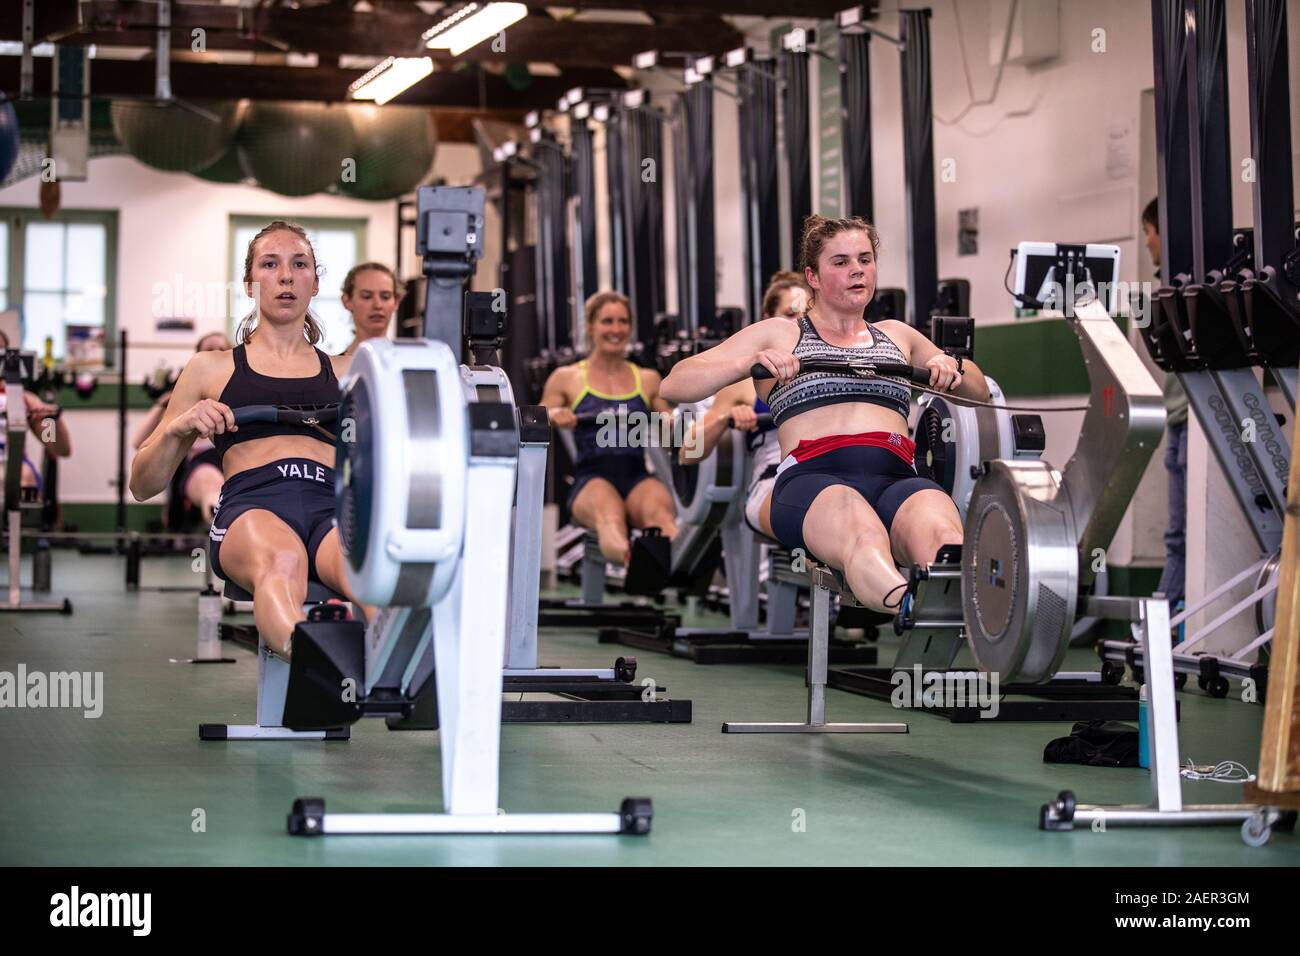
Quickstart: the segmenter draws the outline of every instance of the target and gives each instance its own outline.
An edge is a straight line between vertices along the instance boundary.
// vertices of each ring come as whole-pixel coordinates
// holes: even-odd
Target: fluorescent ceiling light
[[[338,61],[338,68],[345,69],[368,70],[382,62],[386,58],[381,56],[346,54],[340,54]]]
[[[633,64],[636,69],[645,70],[652,69],[657,65],[658,55],[657,51],[651,51],[643,52],[635,55],[633,59]]]
[[[637,10],[575,10],[571,8],[547,6],[547,10],[554,18],[574,22],[587,22],[652,26],[656,23],[647,13]]]
[[[446,49],[455,56],[498,34],[527,15],[527,7],[522,3],[500,3],[495,2],[486,4],[474,3],[468,4],[447,17],[423,35],[428,47],[434,49]]]
[[[864,11],[861,5],[839,11],[836,16],[837,24],[840,29],[844,29],[864,23]]]
[[[814,32],[798,27],[781,36],[782,48],[789,51],[806,52],[808,44],[816,38]]]
[[[434,71],[433,60],[427,57],[407,58],[389,57],[349,86],[349,95],[355,100],[372,100],[379,105],[385,104]]]
[[[152,48],[120,46],[105,46],[101,48],[95,47],[94,59],[107,60],[143,60],[154,52]],[[205,55],[189,54],[193,62],[221,62],[222,58],[215,52],[210,52]]]
[[[24,44],[20,41],[0,41],[0,55],[15,56],[21,56]],[[39,43],[32,46],[32,53],[34,57],[53,57],[54,43]]]

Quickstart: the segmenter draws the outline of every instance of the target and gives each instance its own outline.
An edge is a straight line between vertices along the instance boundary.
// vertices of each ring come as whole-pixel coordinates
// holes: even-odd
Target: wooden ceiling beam
[[[558,21],[546,16],[530,16],[505,30],[505,50],[498,51],[487,41],[453,59],[444,51],[429,51],[422,45],[421,34],[437,21],[414,6],[384,5],[367,14],[329,7],[244,9],[216,3],[174,4],[172,9],[172,49],[191,50],[198,44],[208,51],[228,50],[315,53],[331,64],[339,55],[385,56],[431,55],[437,62],[476,61],[508,63],[551,62],[561,67],[576,66],[603,68],[630,64],[635,54],[650,49],[718,53],[742,44],[744,36],[717,17],[673,18],[659,25]],[[113,46],[154,46],[157,5],[130,0],[90,0],[81,7],[82,30],[76,42]],[[0,39],[21,39],[21,16],[0,12]]]
[[[783,19],[806,18],[828,19],[834,17],[835,13],[853,6],[848,0],[565,0],[561,2],[553,3],[527,3],[531,10],[544,10],[548,7],[559,6],[581,10],[607,10],[644,12],[649,15],[668,14],[756,16]],[[414,5],[419,0],[381,0],[388,6]],[[876,0],[869,7],[879,7]]]
[[[264,65],[245,66],[186,62],[171,63],[171,82],[174,95],[182,99],[210,99],[295,100],[336,103],[346,99],[348,85],[362,73],[325,66],[310,68]],[[470,66],[455,71],[437,72],[392,101],[397,104],[461,108],[471,110],[508,110],[515,114],[551,107],[571,87],[618,88],[626,84],[611,70],[572,68],[558,77],[533,77],[528,89],[516,90],[502,77]],[[155,73],[152,61],[95,60],[91,73],[91,94],[96,97],[153,97]],[[17,91],[21,59],[3,56],[0,60],[0,89]],[[42,57],[35,62],[35,96],[51,95],[51,60]]]

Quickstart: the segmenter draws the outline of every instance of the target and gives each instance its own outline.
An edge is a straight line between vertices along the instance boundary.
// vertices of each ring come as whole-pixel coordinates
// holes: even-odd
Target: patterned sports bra
[[[800,372],[791,382],[773,387],[767,398],[775,423],[779,426],[792,417],[815,408],[849,402],[865,402],[886,408],[906,418],[910,409],[911,388],[893,378],[865,378],[822,372]],[[831,360],[877,363],[907,364],[907,359],[895,343],[879,327],[871,326],[873,344],[866,348],[849,348],[832,345],[821,338],[807,314],[799,318],[800,338],[792,352],[802,363]]]

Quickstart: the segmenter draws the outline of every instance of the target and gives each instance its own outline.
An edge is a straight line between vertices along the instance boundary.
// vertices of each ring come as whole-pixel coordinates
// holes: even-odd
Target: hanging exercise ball
[[[172,172],[192,172],[212,164],[230,146],[239,125],[240,105],[237,101],[213,101],[194,104],[114,101],[111,108],[112,123],[115,134],[130,155],[152,168]]]
[[[436,128],[431,114],[427,109],[416,107],[360,105],[349,108],[355,137],[355,178],[344,175],[339,184],[341,193],[356,198],[370,200],[394,199],[410,192],[425,179],[433,164],[437,142]]]
[[[343,160],[355,157],[352,125],[346,108],[309,103],[255,103],[250,104],[236,139],[240,161],[246,173],[264,188],[288,196],[303,196],[323,191],[340,181],[344,169]]]
[[[210,182],[225,184],[240,184],[249,180],[239,159],[237,147],[233,142],[214,162],[204,168],[193,171],[193,175]]]
[[[20,133],[17,115],[12,103],[6,99],[0,103],[0,182],[4,181],[12,170],[18,158],[20,147]]]

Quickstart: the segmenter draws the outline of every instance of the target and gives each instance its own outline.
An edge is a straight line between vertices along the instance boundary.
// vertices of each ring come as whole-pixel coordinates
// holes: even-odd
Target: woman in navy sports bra
[[[569,498],[570,513],[581,526],[595,532],[606,560],[625,564],[629,557],[628,526],[640,529],[655,527],[671,540],[676,534],[674,507],[668,487],[649,473],[644,462],[651,422],[670,409],[659,395],[660,375],[655,371],[637,367],[625,358],[633,331],[629,300],[618,292],[602,291],[589,298],[584,309],[589,354],[583,361],[556,369],[546,381],[541,402],[547,407],[552,426],[573,429],[578,456],[574,464],[575,482]],[[616,419],[620,410],[631,415],[625,434],[605,423]]]
[[[758,393],[772,409],[783,455],[772,497],[770,525],[785,546],[801,549],[841,571],[857,600],[876,610],[894,610],[907,582],[896,566],[932,561],[941,546],[962,541],[962,526],[956,505],[936,483],[918,477],[912,464],[913,444],[906,434],[911,387],[900,380],[841,376],[822,372],[800,373],[800,363],[833,359],[909,364],[930,369],[930,387],[981,401],[990,398],[982,372],[968,361],[963,369],[919,332],[900,321],[866,322],[862,316],[875,291],[878,238],[873,227],[860,218],[831,220],[812,215],[805,223],[800,252],[806,280],[814,293],[808,311],[796,324],[772,318],[746,327],[715,348],[677,364],[662,385],[662,395],[671,402],[697,401],[748,376],[752,364],[763,364],[776,379],[756,382]]]
[[[293,425],[258,423],[236,428],[233,410],[247,405],[320,406],[340,401],[339,376],[346,372],[349,359],[328,356],[315,347],[322,331],[307,309],[318,291],[317,268],[312,247],[302,227],[276,220],[257,234],[248,247],[244,274],[245,290],[257,305],[236,331],[237,346],[232,351],[200,352],[191,357],[177,382],[163,420],[132,462],[130,489],[138,501],[159,493],[196,440],[211,439],[220,455],[225,480],[210,531],[211,561],[217,574],[255,593],[254,616],[261,636],[278,654],[288,657],[293,629],[301,619],[309,577],[351,597],[334,523],[334,441]]]

